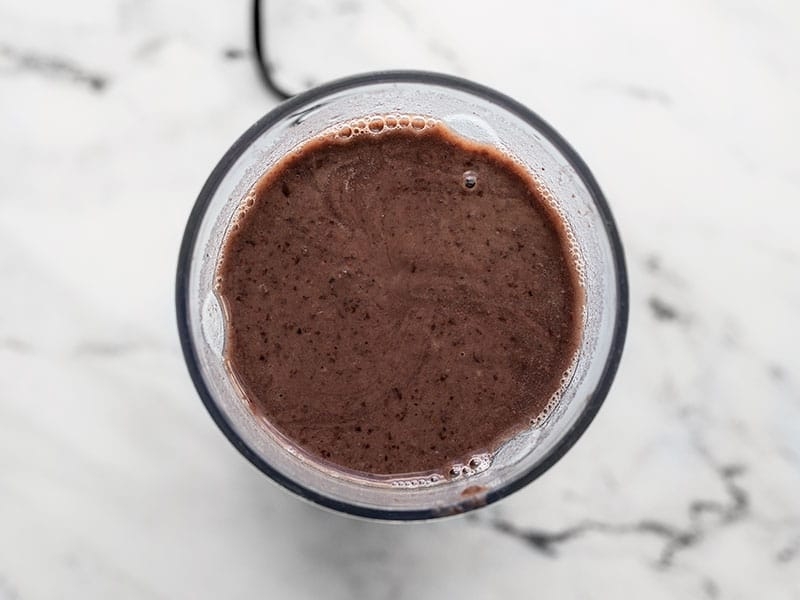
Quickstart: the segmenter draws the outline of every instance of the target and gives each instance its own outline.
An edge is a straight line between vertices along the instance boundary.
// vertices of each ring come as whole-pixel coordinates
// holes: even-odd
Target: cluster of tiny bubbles
[[[422,487],[429,487],[445,481],[445,478],[439,474],[432,474],[428,476],[419,478],[403,479],[391,480],[391,487],[404,488],[410,489]]]
[[[232,217],[231,222],[229,227],[231,231],[237,231],[240,227],[240,222],[243,221],[250,209],[252,209],[255,204],[256,200],[255,201],[256,196],[255,192],[252,188],[240,203]]]
[[[407,128],[416,131],[420,131],[434,127],[439,123],[435,119],[419,115],[395,114],[386,114],[354,119],[336,127],[335,136],[339,141],[346,141],[363,134],[369,134],[376,135],[389,130],[402,129]]]
[[[448,474],[451,479],[457,479],[463,477],[469,477],[475,475],[488,469],[491,464],[491,454],[480,454],[471,457],[467,464],[457,463],[452,464]]]
[[[222,248],[220,248],[216,261],[216,267],[215,272],[216,274],[214,279],[213,288],[214,292],[220,293],[222,291],[223,277],[219,273],[225,257],[224,253]]]
[[[578,279],[580,286],[586,288],[585,262],[575,235],[563,208],[555,199],[549,190],[542,185],[538,185],[538,190],[544,200],[557,214],[563,226],[569,250]]]
[[[505,155],[530,174],[535,181],[537,190],[543,199],[557,214],[563,226],[567,240],[569,252],[573,260],[573,265],[578,276],[578,281],[581,287],[586,288],[586,281],[585,264],[580,248],[569,221],[562,206],[556,200],[551,193],[541,182],[538,176],[530,169],[528,165],[511,152],[504,150]],[[542,171],[546,171],[546,167],[540,167]]]
[[[541,426],[553,412],[558,405],[566,389],[572,381],[578,362],[578,352],[576,352],[568,368],[563,372],[559,382],[559,387],[556,391],[550,398],[544,408],[537,416],[530,419],[530,426],[534,428]]]

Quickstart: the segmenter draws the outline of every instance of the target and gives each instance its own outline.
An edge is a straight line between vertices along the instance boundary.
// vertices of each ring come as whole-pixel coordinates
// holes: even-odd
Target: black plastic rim
[[[573,148],[549,125],[530,109],[505,95],[479,84],[449,75],[420,71],[384,71],[362,74],[333,81],[298,95],[280,104],[250,127],[228,150],[213,170],[202,189],[188,219],[178,258],[176,285],[176,303],[178,332],[187,367],[196,389],[213,420],[236,449],[257,468],[285,488],[314,503],[347,514],[374,519],[398,521],[425,520],[464,512],[493,503],[520,489],[547,471],[572,447],[591,423],[607,395],[619,365],[627,328],[629,305],[628,281],[622,244],[610,209],[600,188],[588,167]],[[536,465],[502,487],[487,493],[485,500],[477,504],[468,501],[445,510],[435,507],[419,510],[400,510],[388,508],[372,508],[341,501],[304,486],[277,471],[240,438],[214,400],[199,369],[197,351],[189,331],[188,288],[192,255],[200,225],[213,195],[224,176],[248,146],[264,132],[298,108],[340,91],[360,86],[393,83],[410,83],[432,85],[469,93],[495,104],[520,118],[551,142],[573,167],[590,193],[604,224],[611,248],[617,285],[617,308],[611,348],[598,384],[579,418],[550,452]]]

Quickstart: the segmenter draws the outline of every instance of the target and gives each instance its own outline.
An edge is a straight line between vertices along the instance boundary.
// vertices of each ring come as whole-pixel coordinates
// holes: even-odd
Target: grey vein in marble
[[[47,78],[67,81],[84,86],[93,91],[98,92],[104,91],[109,83],[109,78],[105,75],[91,71],[64,58],[19,49],[0,43],[0,58],[11,65],[13,70],[37,74]],[[0,62],[0,73],[2,73],[2,62]]]
[[[34,345],[22,339],[14,337],[7,337],[3,338],[0,338],[0,350],[3,350],[20,354],[28,354],[35,351]]]
[[[680,551],[702,543],[705,537],[712,534],[716,528],[733,523],[745,517],[749,507],[748,492],[735,480],[745,472],[741,465],[726,465],[715,470],[724,483],[728,496],[727,502],[702,499],[695,500],[687,508],[689,519],[687,526],[681,527],[652,518],[645,518],[629,523],[611,523],[587,519],[561,530],[549,531],[518,527],[508,520],[496,517],[487,519],[477,516],[468,517],[472,522],[488,525],[500,533],[519,539],[534,549],[550,557],[557,558],[562,546],[583,536],[593,534],[609,536],[632,535],[655,536],[664,542],[656,565],[663,568],[671,567],[675,558]],[[710,524],[703,515],[716,515],[716,521]]]
[[[658,296],[651,296],[648,302],[648,304],[655,318],[661,321],[675,321],[681,318],[679,311],[669,303]]]
[[[800,555],[800,536],[797,536],[795,539],[779,551],[776,556],[776,561],[783,563],[788,563],[797,559]]]
[[[623,83],[607,81],[600,81],[589,85],[587,89],[594,89],[603,90],[622,95],[644,103],[653,103],[668,108],[672,106],[674,101],[670,94],[662,90],[656,89],[639,84],[631,83]]]

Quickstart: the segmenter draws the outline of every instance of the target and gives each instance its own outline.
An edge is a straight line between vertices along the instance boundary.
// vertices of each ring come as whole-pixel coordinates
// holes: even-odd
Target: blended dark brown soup
[[[544,198],[532,176],[499,150],[467,141],[439,123],[419,118],[385,117],[323,135],[285,157],[258,180],[226,236],[218,269],[218,293],[228,313],[225,359],[251,407],[291,443],[308,454],[348,470],[376,476],[450,472],[452,466],[492,451],[545,414],[571,366],[581,334],[582,290],[562,219]]]

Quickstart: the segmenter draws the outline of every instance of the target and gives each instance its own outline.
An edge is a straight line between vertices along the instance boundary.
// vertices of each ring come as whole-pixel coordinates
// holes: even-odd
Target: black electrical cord
[[[293,96],[293,94],[287,92],[279,85],[274,81],[272,66],[268,59],[267,52],[267,46],[262,37],[262,0],[254,0],[252,15],[253,26],[252,30],[253,34],[253,47],[259,73],[263,82],[269,91],[279,99],[284,100]]]

